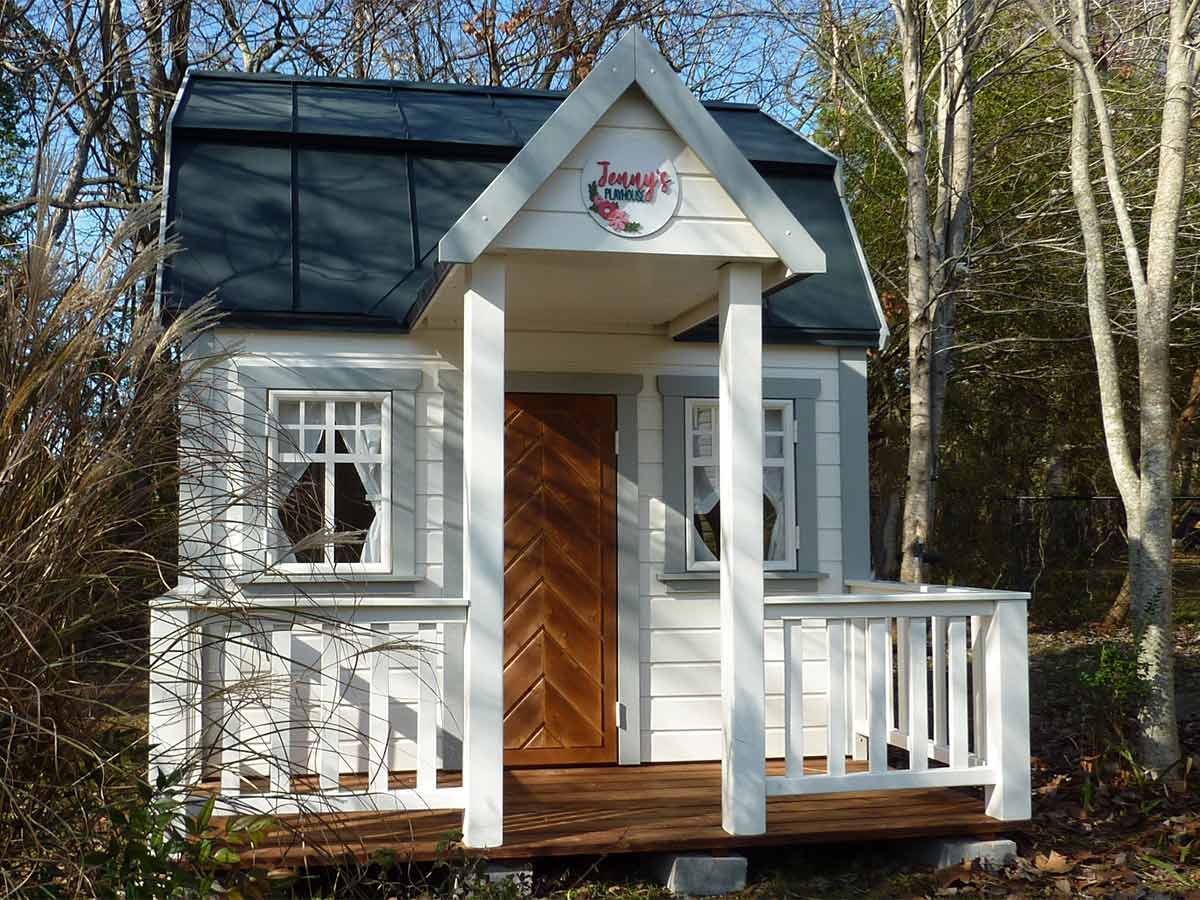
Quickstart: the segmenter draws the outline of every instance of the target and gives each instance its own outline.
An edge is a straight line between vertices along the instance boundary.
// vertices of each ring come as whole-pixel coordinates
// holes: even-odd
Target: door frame
[[[509,372],[505,372],[505,392],[616,396],[617,406],[617,428],[619,437],[616,468],[617,558],[617,763],[624,766],[641,764],[640,567],[640,507],[638,471],[638,396],[643,392],[644,376],[635,374]],[[444,370],[439,373],[439,385],[444,392],[444,429],[443,450],[445,514],[443,596],[462,597],[463,548],[462,539],[462,376],[460,371]],[[662,403],[656,395],[652,402]]]

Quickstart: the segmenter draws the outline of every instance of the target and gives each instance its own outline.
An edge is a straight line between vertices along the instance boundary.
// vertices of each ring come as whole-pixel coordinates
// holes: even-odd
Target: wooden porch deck
[[[507,770],[505,779],[504,845],[481,853],[493,859],[691,850],[962,835],[991,836],[1021,830],[1021,823],[1001,822],[985,816],[979,789],[925,789],[768,798],[766,835],[730,836],[721,827],[719,762],[654,764],[634,767],[596,766]],[[282,828],[250,854],[257,865],[329,864],[352,857],[365,860],[381,849],[393,852],[399,860],[428,861],[445,854],[446,837],[461,829],[462,811],[417,811],[281,817]],[[440,782],[447,786],[460,783],[458,773],[441,773]],[[392,775],[392,787],[403,787],[410,778],[406,773]],[[783,774],[782,760],[768,762],[769,774]],[[823,773],[824,759],[811,759],[805,767]],[[848,762],[851,771],[862,765]]]

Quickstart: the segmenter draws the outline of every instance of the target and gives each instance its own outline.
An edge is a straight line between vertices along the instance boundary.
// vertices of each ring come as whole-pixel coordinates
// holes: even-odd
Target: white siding
[[[655,385],[658,374],[716,376],[716,348],[711,345],[678,343],[657,335],[508,333],[508,370],[521,372],[641,374],[645,384],[638,402],[639,450],[640,660],[641,704],[640,729],[643,762],[718,758],[720,753],[719,600],[716,591],[671,591],[659,581],[665,555],[662,402]],[[427,580],[415,588],[418,593],[439,594],[443,581],[444,470],[442,397],[437,388],[437,371],[456,366],[461,354],[461,331],[424,329],[410,336],[225,331],[226,340],[241,343],[239,359],[284,365],[420,366],[424,375],[417,399],[417,572]],[[818,379],[822,385],[816,403],[818,494],[817,508],[820,590],[839,590],[842,576],[837,350],[824,348],[765,346],[764,376]],[[824,753],[826,656],[823,623],[814,623],[804,642],[806,753]],[[782,648],[780,627],[774,626],[765,635],[768,755],[783,754]],[[406,739],[397,745],[396,762],[409,759],[416,715],[404,698],[415,695],[415,684],[404,690],[395,682],[401,701],[392,703],[393,728]],[[355,743],[349,739],[342,749],[353,756]],[[768,582],[768,593],[781,588]]]

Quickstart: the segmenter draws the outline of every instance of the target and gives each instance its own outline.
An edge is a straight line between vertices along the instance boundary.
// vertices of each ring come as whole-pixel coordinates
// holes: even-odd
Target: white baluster
[[[909,768],[913,771],[925,770],[928,766],[928,739],[927,646],[927,619],[918,617],[907,619],[906,642],[908,653],[907,673],[908,677],[908,741],[910,761]]]
[[[852,670],[851,687],[852,695],[851,702],[852,712],[851,723],[852,748],[855,760],[865,760],[867,756],[867,741],[865,737],[860,738],[857,732],[857,724],[862,723],[866,727],[868,712],[867,623],[865,619],[853,619],[852,624],[852,655],[851,666]]]
[[[294,719],[291,706],[292,692],[291,662],[292,656],[292,633],[289,624],[270,633],[270,689],[268,694],[269,712],[269,790],[278,793],[290,791],[290,764],[289,751]]]
[[[420,623],[418,633],[417,667],[418,685],[417,764],[416,787],[419,792],[436,790],[437,778],[437,695],[436,672],[434,662],[437,650],[436,625],[431,623]]]
[[[895,622],[896,648],[895,658],[896,672],[896,727],[904,736],[909,734],[909,644],[909,619],[905,617],[896,617]]]
[[[442,625],[443,640],[441,702],[441,721],[440,767],[449,770],[460,770],[462,763],[463,724],[465,716],[463,680],[465,624],[456,622]]]
[[[386,793],[389,787],[390,745],[391,734],[389,705],[391,652],[386,648],[391,638],[387,624],[375,624],[372,629],[372,647],[370,671],[370,687],[368,703],[368,788],[371,793]]]
[[[971,616],[971,645],[972,649],[971,670],[971,679],[974,713],[974,752],[978,760],[987,760],[987,681],[986,646],[983,640],[989,618],[985,616]]]
[[[804,745],[802,624],[802,620],[785,620],[783,624],[784,681],[785,703],[785,740],[786,772],[789,777],[800,777],[804,775]]]
[[[886,619],[886,680],[888,685],[886,695],[886,708],[887,726],[889,730],[896,726],[895,700],[892,686],[895,678],[895,644],[892,632],[892,623],[896,620]]]
[[[338,720],[340,684],[340,663],[338,657],[336,625],[327,625],[322,638],[320,664],[320,686],[321,708],[317,738],[317,766],[320,788],[325,791],[336,791],[340,785],[340,724]]]
[[[179,769],[185,769],[185,786],[197,775],[199,736],[200,627],[192,623],[192,614],[186,609],[174,609],[157,606],[151,609],[150,633],[149,737],[153,748],[151,755],[152,779],[155,773],[170,774]]]
[[[884,619],[871,619],[868,626],[869,634],[869,648],[868,657],[869,679],[868,721],[869,745],[868,757],[870,773],[882,773],[887,771],[887,754],[889,721],[887,701],[891,694],[889,677],[891,672],[888,633],[888,621]]]
[[[845,759],[846,751],[846,693],[845,684],[846,664],[845,641],[845,619],[828,619],[826,626],[828,641],[829,687],[828,695],[829,707],[827,761],[828,775],[837,776],[844,775],[846,771]]]
[[[953,617],[948,624],[949,656],[949,720],[948,724],[949,766],[953,768],[965,768],[968,764],[968,709],[969,699],[967,681],[966,620],[962,617]]]
[[[224,654],[224,726],[222,730],[222,762],[220,780],[222,795],[237,796],[241,793],[241,775],[246,695],[243,683],[244,643],[248,636],[237,626],[230,624],[226,631],[223,644]]]
[[[947,707],[947,660],[946,656],[947,620],[943,615],[932,618],[933,644],[933,698],[934,718],[933,729],[935,746],[940,748],[947,745],[948,712]]]

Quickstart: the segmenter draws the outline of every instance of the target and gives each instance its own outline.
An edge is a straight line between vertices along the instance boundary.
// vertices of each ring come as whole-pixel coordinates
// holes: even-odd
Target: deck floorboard
[[[721,827],[719,763],[703,762],[617,767],[593,766],[506,770],[504,846],[481,852],[492,859],[731,848],[806,843],[863,841],[960,835],[989,837],[1021,830],[1021,823],[1000,822],[984,815],[981,790],[945,788],[768,798],[767,834],[754,836],[730,836]],[[255,864],[284,865],[331,863],[352,856],[365,860],[379,851],[390,851],[398,860],[429,861],[445,853],[448,837],[461,829],[461,811],[415,811],[281,817],[281,828],[249,854]],[[439,782],[446,787],[462,783],[457,773],[440,773]],[[410,786],[411,776],[393,773],[392,787]],[[781,761],[768,762],[769,774],[784,774]],[[824,760],[808,760],[805,767],[824,772]],[[357,785],[360,778],[344,775],[343,786]]]

